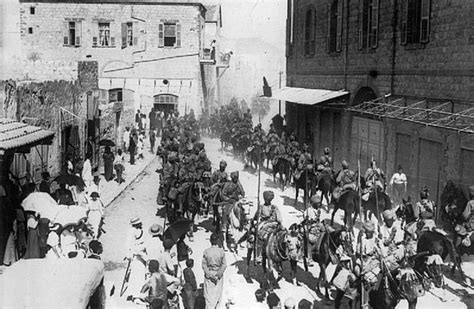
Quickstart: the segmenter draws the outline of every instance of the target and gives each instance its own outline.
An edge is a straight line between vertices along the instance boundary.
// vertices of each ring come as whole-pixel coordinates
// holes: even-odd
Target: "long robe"
[[[206,309],[213,309],[218,308],[220,302],[222,297],[223,287],[223,275],[226,268],[226,264],[225,253],[223,249],[216,246],[212,246],[204,251],[202,265],[204,273],[204,295],[206,303]],[[217,278],[217,282],[212,282],[211,277]]]
[[[27,244],[26,252],[24,256],[25,259],[30,259],[39,258],[41,257],[40,248],[40,236],[37,222],[34,218],[29,218],[27,222],[28,229]]]
[[[109,181],[113,179],[113,168],[114,156],[112,152],[107,152],[109,153],[104,153],[103,157],[104,161],[104,176],[106,181]]]
[[[128,283],[127,294],[133,298],[137,298],[141,297],[141,289],[145,281],[146,269],[146,250],[144,242],[143,230],[139,229],[133,228],[129,236],[129,254],[131,259],[130,266],[130,274]]]
[[[99,228],[101,220],[103,213],[103,206],[102,202],[98,199],[94,201],[95,200],[91,199],[88,202],[88,221],[91,225],[94,237],[96,239],[98,238]]]

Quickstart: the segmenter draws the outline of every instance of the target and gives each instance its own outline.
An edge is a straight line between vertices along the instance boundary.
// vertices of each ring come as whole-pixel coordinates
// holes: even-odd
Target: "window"
[[[429,29],[430,7],[430,0],[402,0],[401,21],[401,43],[406,44],[427,43],[429,40]]]
[[[137,38],[138,30],[138,23],[134,22],[129,22],[125,23],[122,23],[121,29],[122,31],[122,48],[125,48],[129,46],[134,46],[138,45],[138,36]]]
[[[378,27],[379,5],[379,0],[359,0],[359,30],[358,28],[359,49],[376,48],[378,43]]]
[[[327,48],[328,52],[338,52],[342,50],[342,36],[343,14],[343,0],[333,0],[331,4],[329,5],[328,10],[328,16],[327,39]]]
[[[115,45],[115,39],[111,34],[111,23],[109,22],[99,22],[98,25],[98,37],[93,37],[93,46],[96,47],[96,46],[103,47],[114,47]]]
[[[180,47],[181,45],[181,25],[176,23],[160,23],[159,26],[159,47]]]
[[[109,103],[116,102],[122,102],[123,100],[123,90],[121,89],[113,89],[109,90]]]
[[[315,9],[313,8],[309,8],[306,13],[305,20],[305,28],[304,47],[304,51],[305,55],[314,55],[315,51],[315,24],[316,20],[315,15]]]
[[[80,46],[81,44],[81,21],[65,21],[64,24],[64,39],[63,44],[67,46]]]
[[[31,34],[33,34],[33,28],[31,27],[28,28],[28,33]]]
[[[35,7],[30,7],[30,13],[31,15],[35,15]]]

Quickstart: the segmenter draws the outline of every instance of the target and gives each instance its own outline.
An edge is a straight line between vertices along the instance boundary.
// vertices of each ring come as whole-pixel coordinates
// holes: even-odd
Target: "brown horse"
[[[271,276],[269,276],[269,286],[271,291],[274,288],[278,288],[278,283],[282,276],[282,263],[289,260],[291,269],[291,276],[293,284],[296,284],[297,259],[300,256],[302,243],[300,235],[294,235],[285,229],[283,230],[278,230],[269,234],[263,245],[262,256],[262,264],[265,276],[267,273],[267,265],[271,272]]]
[[[344,225],[351,230],[355,223],[356,219],[359,214],[360,210],[359,194],[356,191],[350,190],[342,194],[335,202],[334,207],[331,218],[331,226],[333,225],[334,217],[338,209],[344,210]]]
[[[273,171],[273,181],[276,182],[276,174],[278,173],[279,175],[280,185],[283,191],[285,186],[290,180],[291,170],[291,162],[287,159],[283,157],[280,157],[277,161],[275,165],[272,166]]]

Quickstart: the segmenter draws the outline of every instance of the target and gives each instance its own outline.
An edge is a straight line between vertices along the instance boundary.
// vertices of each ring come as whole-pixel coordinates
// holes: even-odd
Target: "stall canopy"
[[[474,134],[474,107],[466,107],[462,108],[460,104],[455,105],[453,102],[447,102],[439,103],[429,102],[425,100],[412,103],[408,103],[406,98],[395,98],[389,95],[350,107],[349,110],[357,113],[412,122],[424,125],[453,130],[460,132]]]
[[[42,144],[51,144],[52,140],[54,136],[54,132],[42,129],[42,128],[15,121],[10,119],[0,118],[0,154],[6,151],[23,147],[33,147]]]
[[[280,89],[275,90],[273,94],[272,93],[272,98],[285,101],[301,104],[308,105],[313,105],[318,104],[323,102],[341,97],[350,93],[346,91],[336,91],[321,89],[298,88],[294,87],[285,87]]]

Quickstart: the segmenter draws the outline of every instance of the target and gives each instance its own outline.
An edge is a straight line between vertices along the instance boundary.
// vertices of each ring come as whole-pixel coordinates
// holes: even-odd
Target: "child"
[[[118,149],[117,154],[117,155],[115,158],[114,164],[114,168],[116,172],[117,176],[115,180],[117,182],[120,184],[125,181],[123,178],[123,173],[125,169],[123,163],[124,159],[124,155],[121,149]]]
[[[97,240],[92,240],[89,244],[89,249],[91,253],[88,257],[90,259],[94,259],[101,260],[100,254],[103,252],[103,248],[101,242],[100,242]]]
[[[183,304],[186,309],[193,309],[195,305],[195,301],[197,296],[197,285],[195,275],[192,269],[194,265],[194,260],[189,258],[186,262],[187,269],[186,267],[183,272],[185,283],[183,289]]]

